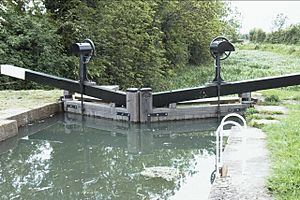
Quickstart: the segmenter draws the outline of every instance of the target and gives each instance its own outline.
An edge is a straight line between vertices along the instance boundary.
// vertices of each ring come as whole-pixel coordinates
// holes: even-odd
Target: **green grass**
[[[267,182],[267,186],[277,200],[300,200],[300,102],[292,105],[284,102],[284,100],[292,100],[299,101],[300,99],[299,91],[298,87],[289,87],[289,88],[266,90],[261,92],[263,95],[269,97],[276,96],[287,106],[289,111],[287,118],[282,118],[280,124],[275,124],[260,126],[267,135],[268,148],[271,154],[271,174]],[[279,112],[280,113],[264,113],[267,114],[283,114]]]
[[[262,119],[273,120],[277,120],[277,118],[273,115],[282,115],[285,113],[278,111],[269,111],[265,110],[259,111],[254,108],[248,108],[245,114],[246,119],[248,124],[254,126],[254,122],[251,120],[258,120]]]
[[[221,62],[221,76],[226,81],[235,81],[259,78],[264,77],[275,76],[292,73],[296,73],[300,72],[300,55],[284,53],[278,50],[278,52],[265,50],[263,51],[253,50],[250,45],[245,46],[237,45],[236,51],[231,54],[229,58]],[[199,86],[209,82],[214,79],[214,63],[212,59],[206,64],[195,66],[186,66],[185,69],[175,70],[173,77],[162,81],[164,86],[161,88],[167,90],[182,88]],[[293,87],[296,88],[300,90],[300,87]],[[300,47],[298,47],[300,53]]]
[[[284,113],[280,111],[274,111],[262,110],[264,111],[260,111],[259,113],[265,115],[283,115]]]
[[[260,126],[268,134],[267,140],[271,155],[271,167],[272,172],[268,182],[268,186],[270,190],[274,195],[276,199],[284,200],[286,199],[295,200],[300,199],[300,104],[288,105],[289,113],[287,118],[283,118],[281,123],[264,126]],[[242,80],[300,72],[300,46],[272,45],[262,45],[250,44],[248,45],[236,45],[236,51],[226,60],[222,62],[222,76],[225,81],[233,81]],[[59,89],[52,91],[0,91],[0,110],[11,108],[37,107],[40,104],[55,102],[62,93]],[[169,79],[162,80],[163,89],[174,89],[199,86],[211,81],[214,77],[214,65],[212,59],[208,64],[197,66],[188,66],[184,69],[175,71],[175,75]],[[270,97],[270,101],[278,98],[277,103],[284,103],[284,100],[291,100],[300,101],[300,86],[294,86],[282,89],[276,89],[261,91],[264,96]],[[248,121],[252,116],[254,119],[258,111],[254,109],[249,109],[247,113]],[[283,113],[272,113],[262,113],[269,115]]]
[[[205,64],[201,65],[197,65],[199,66],[192,65],[188,66],[184,69],[180,69],[175,71],[173,76],[170,78],[161,81],[163,86],[160,88],[163,90],[170,90],[182,88],[192,87],[196,87],[212,81],[214,77],[214,68],[208,64]]]
[[[268,180],[268,187],[276,199],[283,200],[287,199],[292,200],[300,199],[300,105],[288,105],[289,111],[288,117],[280,119],[282,122],[278,124],[274,124],[265,126],[261,125],[255,125],[264,130],[268,136],[267,140],[271,155],[271,175]],[[222,76],[225,81],[234,81],[243,80],[294,73],[300,73],[300,46],[272,45],[259,45],[252,44],[244,46],[238,45],[235,52],[226,60],[222,62]],[[196,86],[212,80],[214,73],[214,68],[212,60],[211,63],[205,66],[195,66],[181,71],[177,73],[177,77],[171,80],[177,82],[170,87],[172,89],[186,87]],[[277,104],[288,103],[284,100],[291,100],[300,101],[300,86],[294,86],[281,89],[276,89],[261,91],[263,95],[269,98],[270,104]],[[255,119],[261,117],[256,115],[257,111],[251,108],[248,113],[248,117]],[[271,115],[280,113],[259,113],[262,114]]]
[[[245,50],[253,50],[266,51],[284,55],[294,56],[295,57],[299,57],[300,55],[300,46],[298,45],[293,45],[275,44],[257,44],[252,43],[248,44],[236,44],[235,47]]]
[[[287,118],[283,119],[281,123],[263,126],[263,130],[267,133],[268,147],[271,153],[271,175],[268,181],[268,186],[271,192],[272,192],[276,199],[286,199],[295,200],[300,199],[300,104],[296,105],[289,105],[289,114]]]
[[[0,110],[4,110],[14,108],[12,109],[24,108],[26,109],[31,108],[35,108],[44,105],[44,104],[57,102],[57,101],[61,95],[62,97],[62,91],[60,90],[21,90],[17,91],[9,90],[2,90],[4,91],[0,91]]]
[[[263,119],[270,120],[275,120],[277,119],[273,116],[266,116],[264,117],[263,118]]]
[[[224,79],[228,81],[235,81],[240,80],[253,79],[263,77],[282,75],[284,74],[300,72],[300,58],[296,58],[291,56],[277,54],[272,52],[259,51],[253,50],[243,50],[237,49],[236,52],[231,53],[234,54],[226,60],[224,62],[222,66],[222,74]]]
[[[284,100],[294,100],[299,101],[300,99],[300,91],[298,87],[291,87],[287,88],[279,89],[274,89],[261,91],[261,93],[265,96],[269,96],[273,95],[278,96],[281,101]]]

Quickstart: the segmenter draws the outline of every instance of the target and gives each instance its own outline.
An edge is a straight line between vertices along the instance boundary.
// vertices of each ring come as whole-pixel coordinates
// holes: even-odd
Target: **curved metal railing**
[[[223,165],[223,144],[224,130],[224,126],[228,125],[232,125],[237,127],[241,130],[247,128],[246,120],[240,115],[236,113],[230,113],[223,118],[220,124],[215,133],[216,137],[216,174],[219,178],[220,175],[219,170],[222,169]],[[243,125],[239,124],[238,122],[232,121],[226,121],[226,120],[231,117],[235,117],[239,119],[243,122]],[[243,136],[243,145],[245,141],[245,140]]]

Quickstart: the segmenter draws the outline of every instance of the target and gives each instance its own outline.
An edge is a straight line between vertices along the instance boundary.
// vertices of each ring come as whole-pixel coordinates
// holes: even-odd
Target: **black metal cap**
[[[215,54],[222,54],[226,52],[227,51],[235,51],[235,49],[233,45],[229,41],[223,40],[225,41],[213,41],[210,46],[210,51]]]

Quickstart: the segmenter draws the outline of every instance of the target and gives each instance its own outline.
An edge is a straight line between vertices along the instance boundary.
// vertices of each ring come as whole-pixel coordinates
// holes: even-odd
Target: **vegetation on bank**
[[[288,113],[286,117],[274,118],[276,116],[284,114],[279,112],[273,113],[266,113],[260,112],[252,108],[247,110],[247,121],[251,121],[251,119],[256,119],[263,114],[268,114],[264,117],[271,117],[270,120],[280,120],[280,123],[265,125],[255,125],[262,129],[267,135],[267,146],[270,151],[271,163],[271,172],[267,182],[267,186],[274,199],[283,200],[297,200],[300,196],[300,155],[300,107],[299,90],[283,89],[262,90],[262,94],[267,98],[271,98],[275,96],[279,100],[274,105],[285,105],[288,109]]]
[[[271,157],[271,175],[268,180],[268,187],[273,196],[277,199],[292,200],[299,199],[300,195],[300,129],[300,90],[299,86],[295,86],[284,88],[261,91],[267,101],[271,104],[287,106],[289,111],[286,118],[280,118],[280,123],[260,126],[267,135],[267,142]],[[245,63],[257,62],[257,67],[264,69],[265,67],[266,74],[272,75],[284,73],[284,74],[296,72],[300,73],[300,60],[298,59],[300,54],[299,46],[295,45],[286,45],[278,44],[274,45],[268,44],[248,44],[250,45],[239,46],[239,49],[244,49],[241,51],[249,52],[249,55],[255,54],[259,57],[253,57],[252,61]],[[257,76],[261,75],[259,70],[252,72]],[[252,110],[250,115],[254,116],[258,111]],[[264,59],[260,61],[259,56]]]
[[[19,91],[11,90],[2,90],[4,91],[0,91],[0,111],[13,109],[11,110],[20,109],[30,109],[38,107],[44,105],[48,103],[55,103],[63,94],[64,93],[60,90],[17,90]]]
[[[300,89],[297,85],[296,87],[291,87],[279,89],[275,89],[267,90],[261,92],[264,96],[269,97],[270,97],[274,96],[280,100],[277,102],[287,101],[300,101]]]
[[[249,43],[249,44],[242,45],[244,44],[239,44],[235,45],[240,49],[247,50],[259,50],[264,51],[271,52],[283,55],[287,55],[296,57],[300,57],[300,46],[298,45],[292,45],[278,44],[260,43]]]
[[[70,0],[66,1],[54,0],[29,1],[25,0],[2,0],[0,4],[0,64],[10,64],[68,78],[78,79],[78,70],[79,60],[70,51],[71,44],[89,38],[93,40],[96,46],[97,54],[88,67],[90,79],[100,84],[118,84],[121,88],[136,87],[150,87],[159,90],[161,80],[174,75],[173,71],[183,69],[188,64],[197,65],[203,63],[208,60],[209,56],[208,46],[211,40],[222,33],[231,32],[234,28],[224,19],[230,12],[226,2],[218,1],[172,1],[158,0],[136,1],[120,1]],[[36,88],[36,85],[29,82],[25,84],[19,81],[12,84],[2,84],[12,80],[7,77],[0,76],[0,89],[17,89]]]
[[[300,105],[298,101],[296,104],[291,104],[287,105],[289,110],[287,118],[283,118],[279,124],[266,125],[262,127],[263,131],[267,134],[268,147],[270,151],[271,159],[271,175],[268,180],[268,187],[270,191],[276,199],[293,200],[299,199],[300,195],[300,139]],[[290,97],[286,95],[285,99],[289,99]]]
[[[277,124],[268,125],[260,127],[268,134],[267,140],[271,154],[271,175],[268,181],[268,187],[270,191],[276,199],[297,199],[300,195],[300,140],[300,108],[299,104],[300,96],[300,88],[297,86],[285,88],[261,91],[270,104],[284,104],[288,106],[289,112],[287,118],[280,118],[281,122]],[[246,46],[238,47],[231,57],[222,62],[222,74],[224,79],[228,81],[254,78],[258,77],[291,73],[300,71],[300,59],[293,55],[287,55],[283,47],[281,52],[272,52],[261,49],[257,50],[252,49],[252,44]],[[31,107],[37,106],[38,102],[44,103],[51,102],[55,102],[58,97],[61,96],[61,91],[57,90],[53,91],[24,91],[0,91],[0,111],[13,105],[17,108],[23,108],[27,105]],[[213,61],[211,60],[210,66],[205,65],[191,66],[183,70],[179,70],[175,71],[176,75],[172,80],[164,80],[165,87],[169,89],[175,89],[181,87],[188,87],[201,85],[213,79],[214,73]],[[251,108],[247,114],[254,116],[258,111]],[[264,113],[270,116],[278,113]],[[7,92],[11,93],[8,97]]]
[[[287,118],[279,118],[281,122],[278,124],[274,124],[263,126],[259,125],[268,135],[267,139],[268,147],[271,153],[271,175],[268,180],[268,187],[270,191],[275,198],[280,200],[287,199],[292,200],[299,199],[300,195],[300,111],[300,86],[293,86],[291,87],[259,91],[265,96],[266,104],[271,105],[284,105],[288,107],[289,111]],[[237,48],[228,59],[222,62],[222,76],[227,81],[242,80],[254,78],[278,75],[291,73],[300,72],[300,60],[298,55],[300,47],[293,45],[285,45],[279,44],[275,45],[267,44],[251,44],[244,45],[236,45]],[[191,66],[185,70],[179,71],[176,77],[171,80],[167,81],[171,89],[183,87],[199,86],[212,80],[214,76],[214,68],[212,60],[208,69],[204,66]],[[248,109],[248,116],[249,118],[258,116],[258,111],[254,109]],[[268,119],[273,119],[273,114],[282,115],[282,113],[259,113],[262,114],[267,114]],[[291,48],[296,49],[293,53],[289,53]]]
[[[293,24],[285,28],[284,27],[286,22],[282,21],[281,20],[281,25],[273,27],[273,31],[269,33],[264,32],[262,29],[256,28],[250,30],[249,35],[249,39],[251,42],[258,43],[280,44],[284,44],[288,45],[295,44],[299,44],[300,42],[300,24]]]
[[[241,45],[235,44],[237,50],[231,54],[229,58],[221,62],[221,66],[222,78],[226,81],[234,81],[251,79],[270,76],[283,75],[283,74],[300,72],[300,58],[293,54],[291,55],[287,55],[284,48],[281,48],[281,51],[274,52],[267,49],[259,49],[260,51],[254,49],[255,44],[249,44]],[[211,61],[204,65],[196,65],[198,66],[191,65],[187,66],[184,70],[182,69],[173,72],[177,75],[172,78],[167,80],[162,80],[161,84],[164,86],[164,89],[173,89],[189,87],[199,86],[212,81],[214,77],[214,63],[212,59],[209,60]],[[298,90],[298,86],[286,88],[283,90]],[[277,48],[275,44],[274,49]]]

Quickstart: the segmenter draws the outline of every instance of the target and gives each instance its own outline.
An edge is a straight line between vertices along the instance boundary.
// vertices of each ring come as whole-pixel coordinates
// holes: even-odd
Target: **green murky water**
[[[212,133],[216,128],[216,121],[211,120],[199,121],[181,121],[138,125],[87,117],[82,120],[80,115],[62,114],[21,129],[19,138],[13,138],[0,144],[0,199],[120,199],[128,200],[133,199],[205,199],[209,193],[211,173],[214,169],[214,142],[215,138]],[[145,177],[140,174],[144,167],[164,166],[176,168],[181,173],[178,179],[171,181],[167,181],[161,178],[151,178]]]

